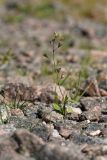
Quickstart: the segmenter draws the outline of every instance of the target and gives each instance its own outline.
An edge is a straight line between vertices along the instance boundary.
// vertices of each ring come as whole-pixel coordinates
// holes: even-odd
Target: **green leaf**
[[[54,110],[61,112],[61,108],[59,104],[55,103],[53,105]]]
[[[72,113],[73,111],[71,107],[67,107],[66,110],[67,113]]]

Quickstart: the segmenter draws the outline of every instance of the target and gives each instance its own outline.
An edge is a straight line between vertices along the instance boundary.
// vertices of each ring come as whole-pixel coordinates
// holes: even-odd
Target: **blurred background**
[[[47,66],[47,61],[44,63],[43,55],[46,53],[50,53],[52,49],[49,43],[51,39],[54,32],[59,33],[63,36],[63,44],[61,48],[57,53],[56,56],[59,61],[64,66],[72,68],[78,68],[79,60],[85,55],[92,55],[94,57],[102,54],[106,56],[107,42],[107,0],[45,0],[0,0],[0,56],[1,70],[4,72],[0,72],[1,76],[1,81],[5,81],[3,77],[6,79],[13,79],[13,77],[26,77],[30,79],[36,79],[42,75],[49,75],[51,72],[48,65]]]
[[[7,11],[14,10],[14,12],[13,17],[8,17],[9,15],[7,17],[8,20],[12,21],[19,21],[27,15],[28,16],[32,16],[36,18],[45,19],[51,19],[62,20],[66,19],[69,14],[69,16],[73,16],[76,18],[87,18],[91,19],[105,23],[107,22],[107,8],[106,10],[107,5],[107,1],[105,0],[65,0],[0,0],[2,6],[3,2],[9,10]],[[16,18],[16,20],[14,16],[18,16]],[[11,13],[10,13],[9,14],[13,14]]]

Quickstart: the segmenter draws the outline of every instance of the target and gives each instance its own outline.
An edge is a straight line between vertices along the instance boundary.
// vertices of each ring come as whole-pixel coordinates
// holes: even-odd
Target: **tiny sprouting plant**
[[[29,94],[27,98],[25,94],[25,98],[24,95],[25,92],[28,88],[21,83],[17,84],[12,83],[8,83],[6,87],[1,88],[0,93],[1,97],[1,101],[3,105],[4,103],[6,107],[7,106],[11,109],[18,109],[18,108],[22,110],[26,107],[26,105],[30,104],[28,103],[33,103],[33,100],[30,100],[29,96]],[[30,91],[30,95],[32,93],[31,89]]]
[[[62,97],[61,103],[59,100],[57,95],[55,96],[55,100],[53,104],[53,109],[58,112],[62,114],[65,118],[67,112],[69,111],[66,108],[66,106],[69,100],[69,98],[67,94],[63,93],[61,86],[63,86],[63,85],[68,78],[69,77],[69,73],[65,74],[64,75],[62,71],[61,73],[61,69],[62,69],[59,63],[56,58],[56,53],[59,48],[62,47],[63,38],[60,34],[56,33],[54,33],[50,42],[50,43],[52,50],[51,55],[44,54],[45,57],[49,60],[50,60],[52,66],[52,70],[54,83],[58,85],[59,90]],[[55,88],[55,94],[56,92],[56,86]]]
[[[19,108],[19,109],[23,110],[23,108],[25,108],[27,102],[25,101],[14,101],[10,103],[9,102],[8,106],[13,109]]]
[[[6,106],[4,107],[9,107],[11,109],[19,109],[17,108],[24,110],[22,109],[26,106],[27,102],[23,100],[23,102],[18,95],[18,92],[15,93],[17,94],[13,97],[15,98],[10,101],[7,101],[9,100],[5,98],[7,97],[5,97],[1,94],[3,98],[2,103]]]
[[[9,118],[11,115],[11,109],[21,109],[22,110],[26,107],[27,103],[26,101],[15,100],[11,100],[11,102],[6,101],[6,98],[3,97],[2,101],[1,99],[0,108],[0,122],[1,124],[6,123],[8,122]]]
[[[8,101],[8,99],[4,96],[1,94],[3,98],[2,104],[3,102],[3,104],[11,109],[18,109],[18,108],[22,110],[25,108],[28,102],[29,101],[24,100],[23,101],[19,95],[18,90],[16,90],[16,94],[14,96],[11,100],[12,101]]]

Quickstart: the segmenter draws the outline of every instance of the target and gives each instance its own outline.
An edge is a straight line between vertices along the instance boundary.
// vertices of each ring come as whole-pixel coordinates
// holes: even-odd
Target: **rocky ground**
[[[69,14],[61,16],[53,18],[50,16],[54,10],[62,11],[63,6],[56,3],[48,6],[51,10],[48,14],[46,9],[45,12],[45,19],[41,10],[37,11],[36,16],[30,6],[29,1],[7,0],[0,3],[0,160],[80,160],[107,160],[107,78],[107,27],[106,23],[87,18],[83,19],[77,19]],[[54,32],[59,33],[64,36],[63,45],[55,53],[55,57],[60,64],[61,70],[65,74],[69,72],[69,76],[63,86],[56,85],[54,79],[56,78],[51,68],[52,62],[46,58],[47,54],[52,55],[52,46],[50,45],[50,41]],[[53,105],[56,95],[59,103],[62,103],[63,95],[66,93],[71,100],[71,103],[67,103],[66,107],[70,108],[72,112],[68,112],[64,115],[54,110]]]

